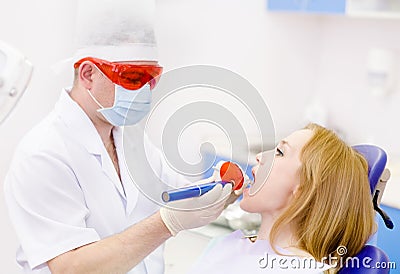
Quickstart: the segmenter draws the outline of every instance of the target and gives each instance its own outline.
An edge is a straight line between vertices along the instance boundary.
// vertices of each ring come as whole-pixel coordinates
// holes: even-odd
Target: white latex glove
[[[232,192],[226,201],[225,207],[226,207],[235,202],[243,193],[244,189],[246,189],[249,184],[251,180],[249,179],[247,175],[244,176],[244,181],[243,186],[239,189],[232,191]]]
[[[229,197],[232,190],[232,185],[227,183],[224,187],[219,183],[215,187],[203,195],[199,197],[192,198],[174,201],[167,204],[168,207],[162,207],[160,211],[161,218],[173,236],[174,236],[179,232],[183,230],[200,227],[208,224],[216,219],[222,212],[225,206],[226,201]]]

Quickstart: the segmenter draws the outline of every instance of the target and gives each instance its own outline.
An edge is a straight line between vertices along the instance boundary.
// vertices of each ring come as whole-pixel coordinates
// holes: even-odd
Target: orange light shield
[[[151,90],[155,87],[162,73],[163,69],[160,65],[146,65],[129,63],[115,62],[111,62],[96,58],[91,57],[87,57],[80,60],[73,65],[76,70],[83,62],[87,61],[91,62],[97,66],[106,76],[108,78],[115,84],[119,85],[129,90],[135,90],[139,89],[145,85],[145,84],[149,83]]]

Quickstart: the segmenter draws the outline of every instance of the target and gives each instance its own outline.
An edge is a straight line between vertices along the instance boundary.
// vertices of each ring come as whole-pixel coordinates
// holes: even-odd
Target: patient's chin
[[[251,197],[247,196],[248,197],[243,197],[243,198],[240,202],[240,208],[245,211],[251,213],[257,213],[257,206],[251,201]]]

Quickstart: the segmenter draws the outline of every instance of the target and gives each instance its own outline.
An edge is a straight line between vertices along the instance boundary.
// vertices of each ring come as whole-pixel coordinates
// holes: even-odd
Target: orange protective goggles
[[[162,73],[163,69],[161,66],[155,65],[144,65],[128,63],[115,62],[111,62],[91,57],[87,57],[78,61],[73,65],[76,70],[83,62],[88,61],[94,63],[113,83],[121,86],[129,90],[135,90],[139,89],[145,85],[145,84],[149,83],[151,90],[155,87]]]

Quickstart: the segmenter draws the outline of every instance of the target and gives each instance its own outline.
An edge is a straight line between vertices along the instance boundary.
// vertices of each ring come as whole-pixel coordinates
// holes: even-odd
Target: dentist
[[[78,23],[82,45],[74,56],[75,77],[73,87],[63,90],[54,110],[25,136],[17,148],[5,182],[5,194],[10,216],[20,242],[16,260],[26,273],[164,273],[163,243],[181,230],[203,226],[216,219],[222,211],[232,189],[229,183],[223,188],[220,184],[203,196],[182,201],[184,207],[193,211],[183,211],[161,208],[143,195],[132,181],[125,164],[122,143],[122,126],[135,125],[149,112],[152,90],[163,71],[154,54],[155,46],[153,33],[141,11],[147,11],[149,1],[129,0],[110,1],[86,0],[79,4]],[[150,163],[159,177],[172,184],[187,184],[185,178],[173,172],[163,160],[161,153],[152,145],[148,144],[152,149]]]

